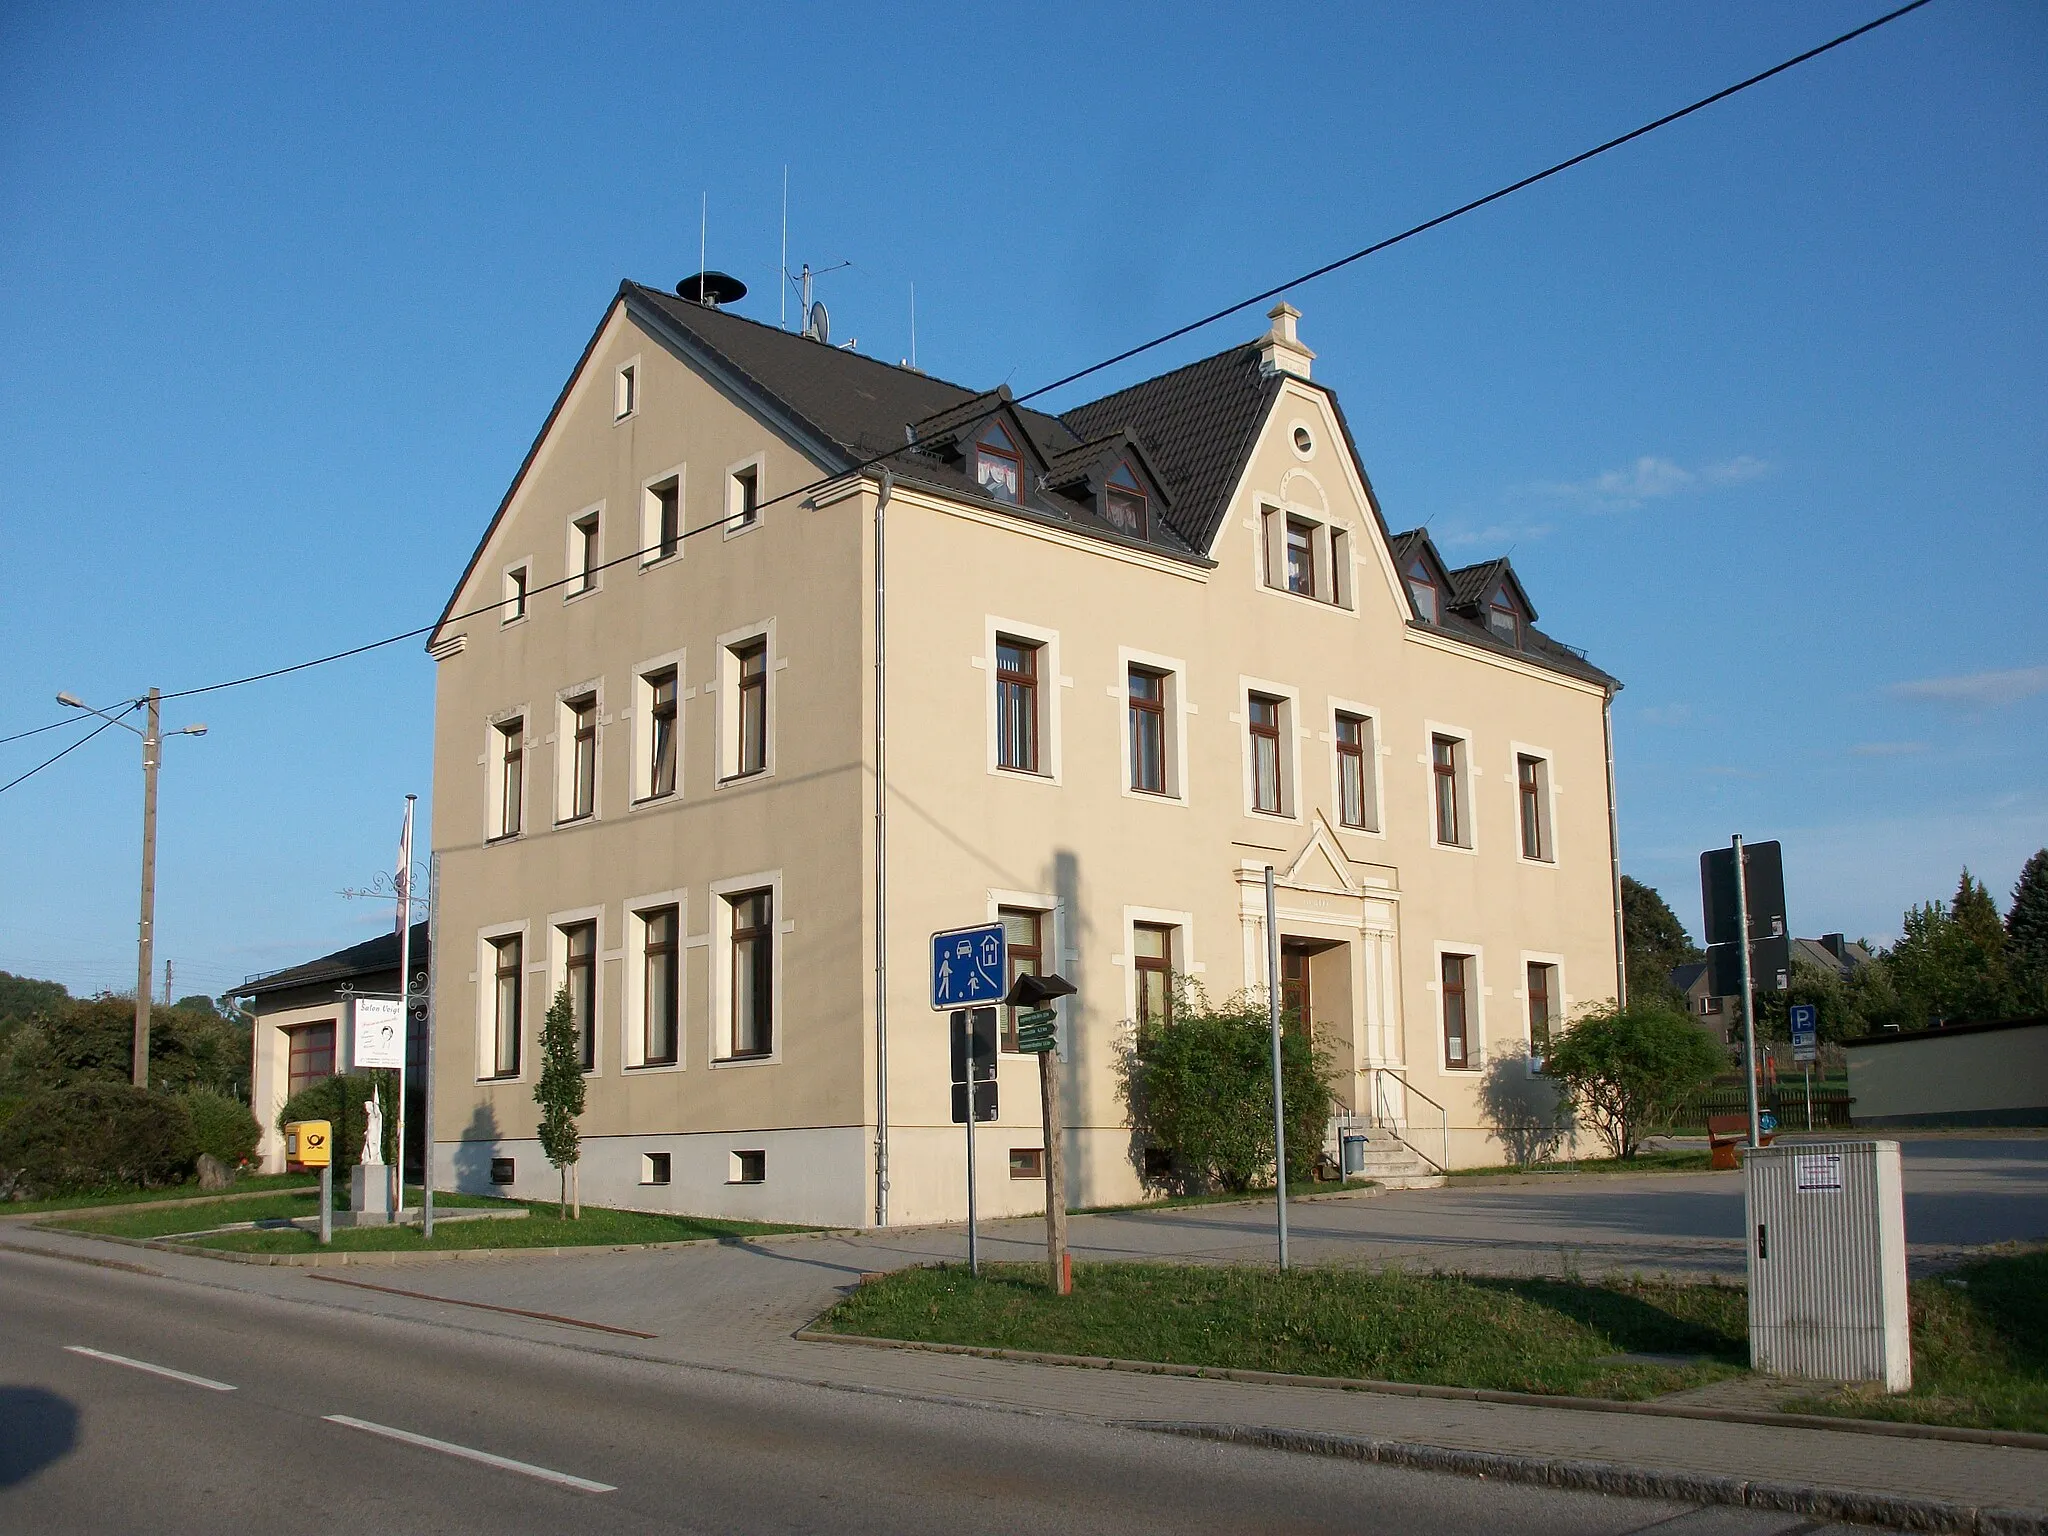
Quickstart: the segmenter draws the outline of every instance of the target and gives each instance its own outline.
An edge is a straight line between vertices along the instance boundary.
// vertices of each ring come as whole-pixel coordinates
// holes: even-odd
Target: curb
[[[2048,1536],[2048,1516],[2026,1511],[1972,1506],[1946,1500],[1891,1496],[1850,1489],[1780,1484],[1713,1475],[1662,1471],[1594,1461],[1474,1451],[1310,1431],[1178,1421],[1121,1420],[1120,1426],[1158,1433],[1578,1491],[1689,1503],[1727,1505],[1920,1532],[1960,1533],[1964,1536]]]
[[[118,1215],[126,1212],[169,1209],[213,1204],[226,1200],[257,1198],[274,1195],[315,1193],[320,1187],[316,1184],[237,1192],[231,1189],[218,1193],[158,1201],[125,1201],[65,1209],[10,1212],[0,1205],[0,1223],[17,1222],[33,1226],[53,1220]]]
[[[1480,1402],[1492,1404],[1788,1428],[1983,1445],[2030,1450],[2048,1450],[2048,1434],[1986,1430],[1863,1419],[1553,1395],[1352,1378],[1339,1378],[1235,1368],[1210,1367],[841,1334],[807,1327],[793,1333],[796,1340],[972,1356],[1025,1363],[1318,1389]]]

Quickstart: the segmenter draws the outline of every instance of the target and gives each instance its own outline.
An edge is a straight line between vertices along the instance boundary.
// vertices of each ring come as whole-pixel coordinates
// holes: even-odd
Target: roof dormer
[[[1529,627],[1537,616],[1508,559],[1502,558],[1450,572],[1453,608],[1499,642],[1520,649],[1525,646]]]
[[[1044,483],[1048,493],[1086,507],[1106,524],[1129,537],[1152,543],[1170,499],[1142,446],[1130,432],[1126,431],[1088,442],[1055,456],[1049,463]]]

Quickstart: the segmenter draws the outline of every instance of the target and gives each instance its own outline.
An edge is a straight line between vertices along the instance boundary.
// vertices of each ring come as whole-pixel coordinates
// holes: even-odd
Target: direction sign
[[[931,939],[931,1007],[940,1012],[975,1004],[994,1004],[1001,1000],[1007,982],[1007,954],[1004,930],[999,922],[937,933]]]
[[[1017,1050],[1026,1054],[1040,1054],[1053,1049],[1056,1043],[1058,1013],[1049,1007],[1017,1013]]]
[[[1813,1004],[1792,1004],[1789,1009],[1789,1023],[1794,1060],[1798,1062],[1810,1062],[1817,1059],[1818,1007]]]

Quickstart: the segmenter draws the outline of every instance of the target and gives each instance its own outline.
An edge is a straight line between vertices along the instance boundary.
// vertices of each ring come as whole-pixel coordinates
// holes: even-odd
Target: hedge
[[[262,1130],[249,1108],[228,1095],[202,1089],[183,1094],[182,1100],[192,1122],[199,1152],[211,1154],[232,1171],[251,1163]]]
[[[124,1084],[90,1083],[32,1096],[0,1128],[0,1198],[33,1198],[179,1183],[190,1174],[199,1149],[190,1113],[181,1099]]]

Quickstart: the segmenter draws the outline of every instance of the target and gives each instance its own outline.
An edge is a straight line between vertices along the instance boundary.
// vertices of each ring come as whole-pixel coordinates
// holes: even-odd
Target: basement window
[[[672,1154],[667,1151],[641,1154],[641,1171],[640,1184],[645,1185],[668,1185],[671,1181]]]
[[[511,1158],[491,1158],[490,1163],[489,1176],[491,1184],[503,1186],[510,1185],[514,1182],[515,1170],[515,1161]]]
[[[728,1183],[741,1184],[759,1184],[765,1182],[765,1150],[739,1150],[730,1153]]]

